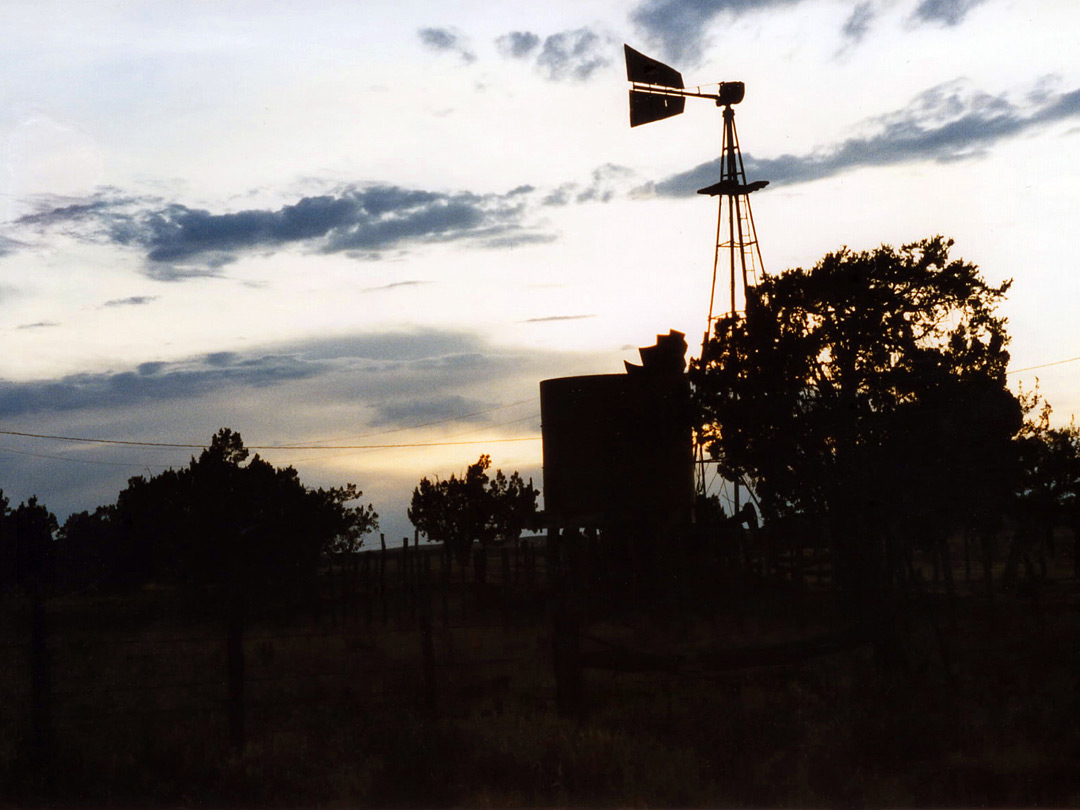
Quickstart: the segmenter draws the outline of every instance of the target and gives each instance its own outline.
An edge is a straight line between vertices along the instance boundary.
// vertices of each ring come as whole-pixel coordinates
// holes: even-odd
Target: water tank
[[[693,456],[689,415],[689,388],[684,374],[627,373],[549,379],[540,383],[543,450],[545,512],[553,523],[562,526],[612,526],[645,522],[652,526],[688,523],[694,498]]]

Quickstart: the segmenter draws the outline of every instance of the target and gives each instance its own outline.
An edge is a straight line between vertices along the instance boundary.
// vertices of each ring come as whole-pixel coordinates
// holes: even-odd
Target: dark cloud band
[[[87,203],[49,208],[19,219],[15,226],[68,229],[81,237],[138,248],[145,252],[148,275],[163,280],[216,274],[220,268],[247,252],[268,251],[297,246],[323,253],[343,252],[374,259],[384,251],[427,242],[470,240],[489,247],[497,237],[510,234],[522,239],[530,232],[523,225],[533,187],[524,185],[502,194],[449,193],[410,189],[385,184],[350,188],[338,193],[308,197],[275,210],[257,209],[222,214],[178,204],[146,204],[103,194]]]
[[[1049,124],[1080,116],[1080,90],[1043,97],[1036,107],[1023,111],[1003,96],[967,92],[963,83],[948,83],[925,92],[906,108],[867,122],[865,128],[872,134],[850,138],[831,148],[801,155],[784,155],[774,158],[745,157],[747,177],[752,180],[765,179],[774,184],[791,184],[822,179],[856,168],[894,165],[923,160],[947,162],[979,156],[996,143]],[[699,189],[716,182],[720,175],[720,162],[718,158],[640,189],[671,197],[691,196]]]

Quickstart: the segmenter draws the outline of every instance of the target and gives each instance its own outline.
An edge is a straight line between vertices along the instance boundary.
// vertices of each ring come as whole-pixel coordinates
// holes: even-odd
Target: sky
[[[710,102],[689,100],[684,115],[630,129],[623,42],[678,69],[689,87],[738,80],[747,86],[735,116],[748,179],[771,182],[751,199],[765,271],[806,266],[843,245],[860,250],[943,234],[992,281],[1014,280],[1004,312],[1012,336],[1010,386],[1041,389],[1061,424],[1080,408],[1079,355],[1077,258],[1080,251],[1080,6],[1070,0],[583,0],[528,3],[457,0],[311,0],[303,4],[247,0],[13,0],[0,8],[0,212],[0,486],[13,503],[36,495],[59,516],[113,502],[129,478],[185,465],[220,427],[230,427],[274,465],[294,465],[309,486],[358,484],[390,540],[412,533],[405,507],[420,477],[459,473],[484,452],[498,468],[542,481],[538,385],[545,378],[619,371],[661,332],[685,331],[694,355],[707,318],[717,209],[695,190],[719,180],[721,114]]]

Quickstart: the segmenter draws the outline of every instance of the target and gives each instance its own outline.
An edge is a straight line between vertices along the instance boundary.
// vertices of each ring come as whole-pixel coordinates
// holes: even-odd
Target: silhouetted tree
[[[59,530],[57,542],[58,579],[62,589],[80,589],[114,581],[114,574],[118,565],[118,555],[111,517],[115,506],[98,506],[93,512],[85,511],[71,514]]]
[[[132,478],[114,506],[70,516],[61,537],[65,555],[89,555],[96,546],[113,584],[132,585],[152,581],[202,586],[223,584],[265,593],[303,590],[312,585],[321,557],[343,541],[358,548],[364,534],[377,528],[377,516],[371,506],[348,506],[363,495],[355,485],[325,489],[309,489],[302,484],[294,468],[276,468],[256,455],[251,460],[239,434],[224,428],[214,436],[209,446],[183,470],[168,470],[149,478]]]
[[[0,587],[19,586],[26,588],[38,588],[52,583],[55,575],[54,541],[58,526],[55,516],[33,496],[14,509],[10,509],[8,500],[0,490]]]
[[[691,373],[701,420],[700,431],[726,477],[744,476],[753,482],[766,517],[799,512],[822,520],[831,538],[835,577],[850,606],[858,611],[879,606],[897,571],[903,545],[931,538],[938,539],[1013,486],[1012,438],[1021,425],[1020,405],[1004,384],[1007,361],[1005,321],[994,313],[1011,282],[990,286],[973,264],[948,258],[952,242],[936,237],[895,249],[886,245],[865,253],[842,250],[829,254],[810,270],[796,269],[765,279],[748,293],[745,317],[723,317]]]
[[[498,469],[493,479],[486,474],[492,462],[489,455],[481,455],[478,461],[468,467],[462,478],[452,475],[446,480],[423,478],[413,492],[408,516],[415,527],[432,541],[440,542],[465,565],[474,540],[485,546],[491,543],[516,542],[523,530],[533,527],[537,516],[536,501],[539,492],[533,488],[531,480],[526,483],[516,471],[509,478]]]
[[[1008,551],[1002,584],[1008,588],[1016,583],[1020,565],[1024,565],[1028,580],[1046,575],[1046,555],[1054,553],[1054,529],[1061,524],[1074,531],[1074,571],[1080,573],[1080,428],[1073,422],[1063,428],[1050,427],[1051,407],[1036,391],[1020,396],[1026,412],[1024,424],[1015,441],[1019,465],[1019,478],[1008,510],[1016,525]],[[1034,570],[1036,561],[1040,570]]]
[[[1068,426],[1050,430],[1049,441],[1053,460],[1051,469],[1056,481],[1056,507],[1061,522],[1071,529],[1073,536],[1073,576],[1080,580],[1080,429],[1073,420]]]

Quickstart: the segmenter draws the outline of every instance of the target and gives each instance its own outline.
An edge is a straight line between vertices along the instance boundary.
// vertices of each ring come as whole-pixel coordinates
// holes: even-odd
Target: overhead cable
[[[356,450],[465,445],[483,443],[502,443],[541,440],[540,436],[529,437],[473,439],[464,441],[385,444],[353,445],[245,445],[247,450]],[[0,430],[0,435],[105,445],[113,445],[147,447],[159,447],[193,449],[206,449],[209,444],[141,441],[79,437]]]

